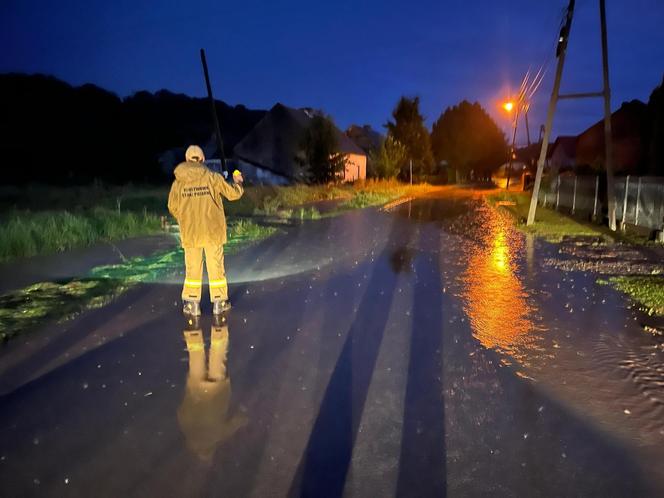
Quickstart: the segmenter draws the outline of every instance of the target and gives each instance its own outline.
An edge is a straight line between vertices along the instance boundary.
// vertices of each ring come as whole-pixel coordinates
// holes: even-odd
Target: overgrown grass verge
[[[9,209],[0,216],[0,262],[84,247],[106,240],[116,240],[159,232],[160,216],[166,213],[168,187],[107,187],[100,184],[87,186],[65,188],[61,187],[29,186],[24,188],[0,187],[0,208]],[[403,196],[417,197],[437,189],[429,184],[410,185],[391,180],[369,180],[352,184],[275,186],[271,187],[248,187],[240,201],[224,203],[226,212],[232,216],[265,216],[286,219],[314,220],[361,208],[383,204]],[[339,201],[337,206],[323,214],[312,204],[321,201]]]
[[[362,209],[367,207],[385,204],[401,196],[399,193],[391,191],[360,191],[350,199],[341,204],[340,208],[353,209]]]
[[[140,235],[155,233],[160,230],[160,221],[159,217],[146,211],[139,213],[128,211],[119,211],[99,207],[84,212],[54,211],[35,212],[25,211],[14,211],[4,216],[0,225],[0,262],[8,261],[15,258],[28,257],[49,253],[60,252],[79,247],[85,247],[103,240],[117,240]]]
[[[43,282],[0,296],[0,339],[5,340],[33,329],[48,320],[56,320],[61,321],[75,316],[86,310],[102,307],[115,299],[139,283],[157,281],[161,278],[183,267],[183,250],[178,248],[149,256],[134,258],[124,263],[93,268],[85,277],[73,279],[66,282]],[[225,248],[226,253],[232,253],[250,242],[265,238],[276,232],[274,228],[261,226],[249,221],[242,220],[231,225],[228,231],[229,241]]]
[[[394,180],[369,180],[352,184],[318,185],[299,185],[276,187],[250,187],[246,189],[243,198],[236,202],[225,204],[226,211],[231,214],[246,216],[274,216],[282,218],[299,219],[316,219],[335,215],[353,209],[357,209],[384,204],[397,198],[407,195],[415,197],[434,191],[438,188],[427,184],[408,185]],[[339,206],[326,213],[322,214],[309,205],[317,202],[339,200]]]
[[[493,206],[502,208],[509,212],[515,220],[517,228],[527,233],[531,233],[552,242],[558,242],[567,236],[590,236],[601,237],[607,234],[601,227],[578,221],[554,210],[538,205],[535,222],[531,226],[527,226],[525,222],[527,218],[529,209],[531,196],[529,192],[501,192],[489,195],[487,199]]]
[[[86,185],[74,186],[59,186],[35,184],[23,186],[0,186],[0,210],[4,212],[15,210],[26,211],[55,211],[66,210],[73,211],[90,210],[99,207],[117,211],[131,211],[139,213],[146,211],[154,213],[158,215],[167,214],[167,202],[169,186],[144,186],[131,184],[120,186],[105,185],[99,182]]]
[[[662,317],[664,314],[664,276],[660,275],[653,275],[651,276],[620,276],[612,277],[607,280],[602,279],[598,280],[598,283],[611,286],[628,295],[644,309],[649,315]]]

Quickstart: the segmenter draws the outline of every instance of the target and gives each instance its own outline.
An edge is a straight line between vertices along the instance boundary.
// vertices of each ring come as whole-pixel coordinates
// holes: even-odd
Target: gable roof
[[[310,124],[316,112],[309,109],[294,109],[277,102],[256,125],[235,147],[233,151],[236,157],[245,161],[291,179],[304,178],[306,173],[301,165],[296,161],[296,157],[302,157],[301,142],[303,134]],[[348,154],[366,154],[335,126],[334,127],[340,153]]]
[[[648,118],[648,112],[647,105],[640,101],[635,100],[621,104],[623,105],[611,114],[611,119],[614,171],[618,172],[635,170],[644,159],[646,152],[645,140]],[[605,155],[604,142],[604,119],[598,121],[579,135],[577,139],[577,145],[575,153],[577,164],[603,164]]]
[[[380,133],[376,131],[369,125],[360,126],[356,125],[351,125],[346,131],[346,135],[367,154],[370,151],[379,149],[384,138]]]
[[[575,158],[577,138],[576,136],[558,136],[552,146],[549,150],[547,154],[548,158],[552,157],[557,148],[561,148],[562,152],[569,158]]]

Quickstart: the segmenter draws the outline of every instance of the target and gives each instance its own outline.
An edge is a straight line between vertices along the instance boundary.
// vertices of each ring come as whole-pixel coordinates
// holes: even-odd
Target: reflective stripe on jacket
[[[168,209],[179,223],[182,247],[200,247],[221,245],[227,242],[227,227],[222,198],[232,201],[239,199],[243,194],[243,187],[238,184],[229,184],[220,173],[213,172],[201,163],[191,162],[185,162],[178,165],[175,169],[175,179],[170,190],[168,202]]]

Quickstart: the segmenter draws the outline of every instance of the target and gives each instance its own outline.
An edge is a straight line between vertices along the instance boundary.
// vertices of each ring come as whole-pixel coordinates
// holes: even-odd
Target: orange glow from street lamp
[[[513,102],[511,101],[507,101],[509,102],[505,102],[502,106],[505,111],[510,112],[513,110],[514,106]]]

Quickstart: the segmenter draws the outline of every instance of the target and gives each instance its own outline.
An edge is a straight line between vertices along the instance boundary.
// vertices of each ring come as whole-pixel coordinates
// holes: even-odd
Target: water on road
[[[227,260],[234,308],[225,320],[211,320],[209,307],[200,321],[186,320],[180,313],[178,280],[140,287],[111,305],[7,346],[1,356],[0,480],[3,496],[361,496],[662,496],[664,492],[664,354],[661,343],[640,331],[639,316],[617,292],[596,284],[591,273],[565,272],[542,264],[557,253],[554,247],[515,232],[509,221],[473,196],[448,196],[417,200],[387,211],[365,210],[297,226]]]

